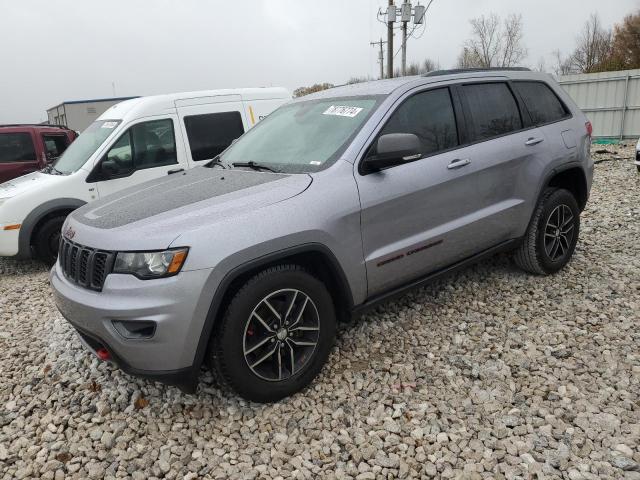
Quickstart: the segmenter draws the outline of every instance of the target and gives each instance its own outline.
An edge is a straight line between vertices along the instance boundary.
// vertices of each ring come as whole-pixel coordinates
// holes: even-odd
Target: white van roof
[[[200,91],[173,93],[141,97],[124,101],[108,108],[97,120],[135,118],[163,114],[171,111],[175,112],[175,108],[181,104],[214,103],[229,101],[249,101],[279,99],[292,99],[291,94],[287,89],[279,87],[266,87],[262,88],[249,88],[206,90]]]

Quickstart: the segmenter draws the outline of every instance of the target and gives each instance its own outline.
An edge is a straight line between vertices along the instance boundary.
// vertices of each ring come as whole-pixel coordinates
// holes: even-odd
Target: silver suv
[[[221,381],[243,397],[260,402],[276,401],[303,388],[317,376],[330,353],[338,320],[344,320],[408,288],[415,287],[495,252],[513,250],[516,264],[534,274],[547,275],[558,271],[570,260],[578,239],[580,215],[587,201],[594,167],[589,154],[591,124],[578,108],[548,75],[522,70],[452,71],[339,87],[296,100],[277,110],[207,165],[126,190],[75,210],[65,221],[58,260],[50,275],[59,310],[77,330],[83,343],[101,359],[112,361],[131,374],[141,375],[194,391],[201,366],[206,360]]]

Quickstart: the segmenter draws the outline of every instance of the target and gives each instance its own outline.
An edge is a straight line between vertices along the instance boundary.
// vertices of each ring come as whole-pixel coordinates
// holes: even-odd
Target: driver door
[[[88,181],[95,181],[100,198],[138,184],[186,169],[184,159],[180,159],[176,148],[175,125],[176,119],[172,117],[142,121],[131,126],[121,135],[97,164]]]

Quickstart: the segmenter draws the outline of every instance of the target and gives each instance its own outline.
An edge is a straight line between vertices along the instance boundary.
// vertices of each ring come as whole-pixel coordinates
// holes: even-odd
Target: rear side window
[[[405,101],[393,114],[379,135],[394,133],[411,133],[417,135],[421,142],[423,155],[427,155],[458,146],[458,138],[456,120],[450,94],[448,88],[442,88],[416,94]]]
[[[25,132],[21,132],[19,133],[0,133],[0,163],[27,162],[31,162],[36,161],[36,155],[31,135]]]
[[[185,126],[193,160],[195,161],[211,159],[224,151],[233,141],[244,133],[244,128],[241,116],[237,110],[232,112],[226,112],[187,116],[184,119]]]
[[[531,82],[519,81],[513,83],[514,89],[518,92],[525,104],[534,125],[546,124],[560,120],[569,116],[569,112],[549,86],[541,82]]]
[[[68,138],[64,135],[53,135],[43,134],[42,137],[45,148],[45,152],[48,159],[55,159],[59,157],[66,149],[68,145]]]
[[[522,128],[522,122],[519,110],[515,99],[506,83],[495,83],[463,85],[463,90],[471,117],[470,133],[470,141],[478,141],[506,134]]]

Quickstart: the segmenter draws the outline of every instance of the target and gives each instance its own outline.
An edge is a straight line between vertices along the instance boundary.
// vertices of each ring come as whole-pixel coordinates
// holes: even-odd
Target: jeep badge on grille
[[[63,232],[63,236],[70,240],[75,236],[75,230],[70,226]]]

